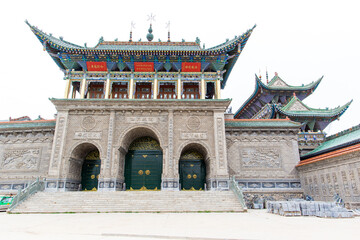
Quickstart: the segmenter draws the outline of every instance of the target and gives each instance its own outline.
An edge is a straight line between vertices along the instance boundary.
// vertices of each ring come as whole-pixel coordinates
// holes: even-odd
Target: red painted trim
[[[331,158],[344,155],[347,154],[357,151],[360,151],[360,144],[356,144],[356,145],[351,146],[337,150],[317,156],[301,161],[296,167],[297,167],[313,163]]]

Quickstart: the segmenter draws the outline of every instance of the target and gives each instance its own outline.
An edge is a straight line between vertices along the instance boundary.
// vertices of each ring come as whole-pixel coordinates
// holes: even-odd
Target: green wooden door
[[[85,160],[83,164],[82,171],[82,179],[81,183],[82,187],[82,190],[87,191],[96,191],[98,187],[98,179],[100,172],[101,160]]]
[[[204,189],[205,177],[205,166],[203,161],[201,160],[180,160],[179,167],[180,179],[181,189],[184,190],[202,190]]]
[[[161,190],[162,159],[162,152],[158,150],[129,150],[126,156],[125,163],[125,177],[126,189],[131,190]]]

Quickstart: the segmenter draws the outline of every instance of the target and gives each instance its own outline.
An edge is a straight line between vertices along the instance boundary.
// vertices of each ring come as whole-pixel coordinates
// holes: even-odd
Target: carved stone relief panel
[[[34,170],[38,170],[38,168],[40,160],[40,152],[41,152],[39,148],[32,148],[30,149],[23,149],[9,150],[5,150],[2,158],[0,171],[1,170],[28,170],[32,171]]]
[[[201,124],[201,119],[199,117],[195,116],[192,116],[188,117],[188,118],[186,122],[186,126],[187,124],[188,129],[193,130],[198,130],[200,128]]]
[[[244,168],[267,169],[280,169],[281,167],[281,160],[280,149],[278,148],[258,148],[252,147],[254,148],[245,148],[241,149],[240,153],[241,157],[241,167]]]
[[[82,121],[81,124],[82,128],[85,130],[89,131],[93,129],[96,125],[96,121],[94,117],[90,116],[85,116]]]

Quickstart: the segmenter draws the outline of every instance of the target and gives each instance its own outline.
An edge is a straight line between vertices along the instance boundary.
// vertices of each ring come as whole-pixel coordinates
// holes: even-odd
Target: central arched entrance
[[[85,158],[82,166],[81,177],[81,182],[82,190],[85,191],[96,191],[98,187],[98,180],[100,172],[101,162],[98,150],[93,150],[87,154]]]
[[[124,172],[126,188],[128,190],[160,190],[161,186],[162,164],[163,164],[162,157],[162,151],[158,141],[157,141],[151,137],[139,137],[130,144],[128,152],[125,158],[125,174]]]
[[[199,152],[194,149],[190,149],[183,152],[181,155],[179,163],[179,169],[180,185],[182,190],[204,190],[205,183],[206,169],[204,160],[204,156]]]

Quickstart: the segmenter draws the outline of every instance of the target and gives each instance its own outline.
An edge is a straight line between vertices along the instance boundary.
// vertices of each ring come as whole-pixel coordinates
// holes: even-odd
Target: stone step
[[[46,192],[40,192],[32,196],[10,212],[15,213],[34,213],[57,212],[196,212],[200,211],[237,212],[243,212],[244,210],[236,197],[232,191],[141,191],[121,191],[117,192],[56,192],[52,193]]]

